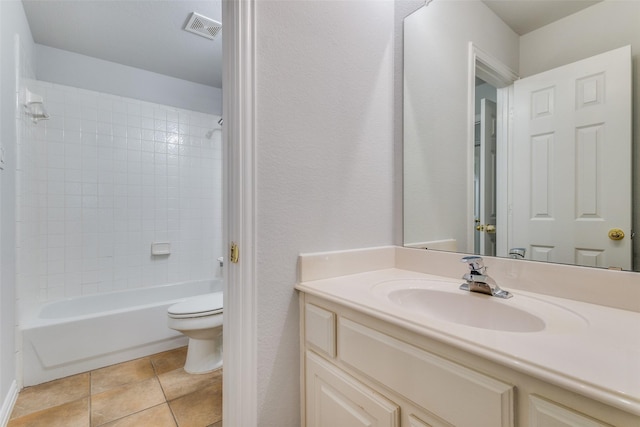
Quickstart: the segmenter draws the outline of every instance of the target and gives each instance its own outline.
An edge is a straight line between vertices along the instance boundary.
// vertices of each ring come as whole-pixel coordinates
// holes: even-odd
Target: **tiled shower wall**
[[[222,255],[222,212],[221,133],[216,116],[70,87],[27,79],[24,84],[32,91],[42,96],[51,119],[34,123],[22,114],[21,133],[18,144],[18,296],[23,310],[41,303],[67,297],[125,289],[212,278],[219,274],[219,265],[216,259]],[[151,245],[155,242],[170,242],[171,255],[152,256]]]

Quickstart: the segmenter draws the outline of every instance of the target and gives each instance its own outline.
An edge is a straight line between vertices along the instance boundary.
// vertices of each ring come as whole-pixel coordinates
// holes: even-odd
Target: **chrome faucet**
[[[461,277],[467,281],[461,285],[459,289],[472,292],[477,292],[501,298],[511,298],[513,295],[509,292],[501,289],[491,277],[486,274],[487,267],[483,265],[483,259],[478,256],[466,256],[461,259],[461,262],[467,263],[470,272]]]

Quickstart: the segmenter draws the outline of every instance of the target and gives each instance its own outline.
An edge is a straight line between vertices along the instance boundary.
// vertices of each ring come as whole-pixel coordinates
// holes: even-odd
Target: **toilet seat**
[[[174,304],[168,308],[168,313],[169,317],[177,319],[184,318],[192,318],[203,317],[220,313],[223,311],[223,296],[222,291],[208,294],[192,297],[182,302]]]

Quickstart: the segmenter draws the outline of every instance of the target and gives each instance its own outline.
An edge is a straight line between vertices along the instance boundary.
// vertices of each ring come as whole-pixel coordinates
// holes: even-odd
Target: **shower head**
[[[205,136],[207,139],[211,139],[215,131],[220,131],[220,129],[216,128],[217,129],[213,129],[206,132]],[[220,127],[222,127],[223,123],[223,119],[221,116],[217,122]]]

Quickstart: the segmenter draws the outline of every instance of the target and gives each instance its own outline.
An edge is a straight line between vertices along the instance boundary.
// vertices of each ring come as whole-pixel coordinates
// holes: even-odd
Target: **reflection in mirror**
[[[474,223],[475,227],[474,234],[474,253],[489,256],[496,256],[496,175],[497,109],[497,89],[480,78],[476,77],[474,119]]]
[[[639,132],[635,130],[640,122],[639,69],[636,65],[640,40],[640,1],[569,2],[578,7],[541,24],[514,15],[519,10],[526,11],[525,17],[535,17],[534,5],[561,10],[560,2],[527,2],[489,1],[433,1],[404,20],[404,245],[598,267],[632,269],[638,263],[639,244],[630,240],[640,220],[632,218],[632,200],[638,200],[637,176],[632,176],[632,164],[637,165]]]

